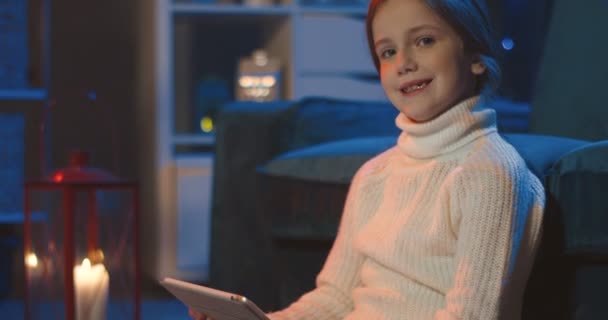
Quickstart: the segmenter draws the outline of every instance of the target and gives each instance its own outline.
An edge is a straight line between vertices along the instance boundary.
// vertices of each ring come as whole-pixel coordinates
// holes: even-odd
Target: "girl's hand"
[[[213,320],[212,318],[208,317],[205,315],[201,313],[199,313],[191,309],[189,309],[189,315],[192,319],[197,320]]]

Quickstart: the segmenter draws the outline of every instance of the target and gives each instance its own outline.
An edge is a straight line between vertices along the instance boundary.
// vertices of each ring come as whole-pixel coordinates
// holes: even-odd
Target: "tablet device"
[[[165,278],[159,282],[164,287],[176,297],[194,311],[200,312],[216,320],[269,320],[266,316],[251,300],[239,295],[207,287],[178,280],[171,278]]]

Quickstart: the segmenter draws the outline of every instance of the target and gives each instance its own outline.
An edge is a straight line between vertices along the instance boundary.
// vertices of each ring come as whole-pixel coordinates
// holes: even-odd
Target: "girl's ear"
[[[481,75],[486,72],[486,67],[484,64],[480,54],[475,54],[473,57],[471,67],[471,72],[475,75]]]

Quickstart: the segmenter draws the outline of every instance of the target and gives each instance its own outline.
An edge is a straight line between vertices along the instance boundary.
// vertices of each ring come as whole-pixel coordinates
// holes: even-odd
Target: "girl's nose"
[[[398,62],[397,69],[399,75],[404,75],[406,74],[417,70],[417,64],[414,59],[412,55],[408,54],[407,52],[402,52],[404,53],[399,54],[399,58]]]

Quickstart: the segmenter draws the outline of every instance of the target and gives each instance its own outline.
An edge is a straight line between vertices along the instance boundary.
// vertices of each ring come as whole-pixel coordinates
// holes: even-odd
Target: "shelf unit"
[[[151,266],[147,271],[157,278],[169,276],[200,282],[207,280],[209,261],[211,205],[210,201],[214,139],[213,134],[200,131],[199,123],[204,115],[212,118],[220,103],[205,105],[205,94],[199,93],[212,87],[224,102],[234,99],[234,84],[238,59],[250,55],[254,49],[264,48],[271,57],[277,57],[282,63],[281,99],[298,99],[309,96],[322,96],[353,99],[377,100],[385,99],[371,59],[368,55],[364,25],[367,3],[356,5],[306,5],[295,0],[283,0],[275,5],[255,6],[240,4],[212,4],[193,1],[156,0],[150,1],[141,0],[140,50],[138,109],[143,159],[141,164],[142,190],[149,198],[143,209],[151,214],[156,226],[150,230],[146,240],[155,243],[155,252],[149,254],[146,263]],[[188,246],[185,240],[197,242],[197,246]],[[185,185],[201,192],[185,191]]]
[[[6,79],[0,79],[0,101],[46,101],[48,97],[48,91],[50,79],[50,12],[51,0],[11,0],[2,5],[0,16],[0,45],[2,49],[0,64],[1,72],[8,72],[16,83],[7,85],[3,83]],[[13,68],[17,69],[14,74],[9,73]]]
[[[38,135],[30,130],[38,127],[36,120],[46,104],[50,79],[50,16],[51,0],[6,0],[0,6],[0,113],[15,120],[3,123],[3,136],[0,142],[4,149],[0,153],[5,161],[5,166],[0,169],[0,176],[4,177],[3,185],[0,191],[13,196],[9,201],[2,201],[0,209],[0,225],[22,225],[24,217],[22,202],[22,183],[38,164],[35,160],[40,142]]]
[[[47,89],[0,89],[0,100],[16,100],[39,101],[45,101],[47,98]]]

